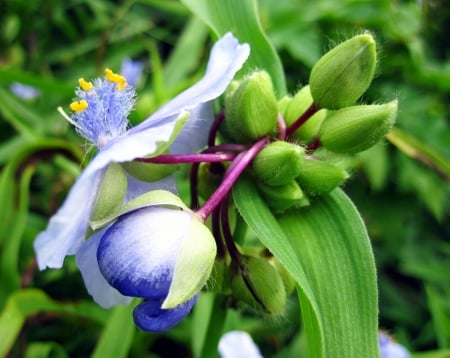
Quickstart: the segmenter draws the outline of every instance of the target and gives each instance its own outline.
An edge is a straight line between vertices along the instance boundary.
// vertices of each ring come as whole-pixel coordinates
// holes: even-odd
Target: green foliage
[[[49,1],[18,0],[0,3],[0,269],[0,355],[35,357],[103,356],[177,356],[214,357],[221,333],[230,329],[249,330],[265,356],[286,357],[305,355],[307,337],[311,356],[377,356],[377,323],[413,352],[415,357],[449,357],[450,344],[450,285],[449,200],[450,164],[449,96],[450,92],[449,13],[445,0],[427,1],[279,0],[208,0]],[[340,163],[328,152],[323,161],[337,166],[339,184],[349,171],[354,175],[343,188],[357,206],[369,235],[349,198],[339,189],[321,197],[312,197],[311,204],[274,217],[254,187],[244,180],[234,190],[237,207],[244,218],[238,217],[234,234],[247,249],[261,240],[296,279],[299,294],[290,296],[283,317],[262,320],[249,310],[223,310],[229,303],[222,296],[202,295],[191,317],[164,335],[149,335],[136,331],[130,317],[133,306],[106,311],[97,306],[87,294],[73,260],[67,259],[63,270],[37,271],[32,242],[61,203],[81,168],[92,154],[56,109],[59,105],[68,109],[78,77],[95,78],[106,66],[118,71],[122,59],[130,57],[144,62],[144,75],[137,88],[139,101],[130,118],[134,125],[201,76],[212,40],[229,31],[252,46],[251,56],[240,76],[260,67],[270,73],[278,100],[288,93],[293,95],[308,81],[311,68],[328,48],[368,29],[380,47],[375,78],[359,104],[390,102],[396,96],[399,104],[397,125],[387,136],[387,141]],[[14,97],[9,87],[14,81],[33,86],[41,92],[38,98],[27,100]],[[368,238],[373,246],[377,272],[379,312],[373,310],[377,297],[374,266]],[[311,133],[298,134],[301,140],[311,141]],[[245,232],[242,219],[250,225],[252,232]],[[180,185],[182,197],[187,194]]]

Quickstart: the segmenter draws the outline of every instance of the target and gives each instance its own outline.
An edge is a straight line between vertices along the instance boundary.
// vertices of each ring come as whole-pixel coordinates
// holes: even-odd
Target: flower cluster
[[[373,77],[376,59],[374,39],[368,34],[357,36],[338,46],[320,60],[312,70],[310,84],[293,96],[277,100],[270,76],[265,71],[255,70],[239,80],[231,82],[249,54],[248,44],[241,45],[228,33],[213,46],[205,77],[134,128],[128,129],[127,117],[135,102],[136,93],[124,77],[106,69],[105,77],[90,82],[80,78],[77,97],[71,105],[73,115],[68,119],[79,133],[98,148],[98,152],[77,180],[60,210],[52,217],[46,230],[37,237],[35,244],[39,268],[61,267],[65,256],[74,254],[88,291],[102,307],[129,302],[134,297],[142,299],[134,311],[134,322],[143,330],[157,332],[171,328],[187,315],[196,301],[199,293],[209,280],[208,288],[231,296],[235,303],[247,305],[264,314],[275,315],[283,313],[287,297],[296,287],[292,277],[265,248],[251,254],[235,243],[229,193],[241,174],[251,176],[269,210],[276,214],[310,205],[316,196],[326,194],[342,184],[349,176],[346,170],[329,159],[362,151],[372,146],[385,135],[395,121],[397,102],[377,105],[353,105],[367,88]],[[189,208],[174,194],[172,171],[180,163],[190,163],[191,204]],[[211,102],[227,90],[224,97],[225,108],[214,118]],[[211,216],[211,230],[205,223]]]

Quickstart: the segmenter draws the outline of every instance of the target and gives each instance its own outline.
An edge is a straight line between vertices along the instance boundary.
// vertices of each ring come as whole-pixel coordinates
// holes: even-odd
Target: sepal
[[[97,230],[105,226],[109,223],[117,219],[118,217],[141,208],[152,206],[160,206],[178,209],[186,211],[191,211],[177,195],[165,190],[154,190],[141,195],[129,201],[125,204],[118,207],[107,215],[101,218],[90,221],[90,225],[93,230]]]
[[[284,113],[284,117],[287,127],[291,126],[313,103],[313,99],[311,95],[310,86],[308,85],[301,88],[289,102],[286,106]],[[298,139],[307,143],[311,142],[315,137],[319,130],[321,123],[325,119],[327,110],[325,109],[321,109],[314,114],[292,134],[292,138]]]
[[[339,186],[350,176],[344,169],[338,167],[333,164],[319,160],[311,159],[305,159],[301,173],[296,179],[301,188],[309,195],[313,196],[327,193]]]
[[[292,207],[300,207],[309,205],[309,201],[296,181],[292,179],[288,184],[280,186],[274,186],[268,185],[264,183],[258,182],[258,188],[263,196],[265,201],[270,208],[276,212],[282,212]]]
[[[136,161],[122,163],[122,167],[131,175],[135,178],[141,181],[148,182],[155,182],[173,174],[179,167],[178,165],[174,164],[160,164],[140,162]]]
[[[276,269],[264,259],[250,256],[242,256],[241,261],[233,274],[231,282],[232,291],[235,298],[247,304],[255,309],[264,313],[273,315],[283,313],[286,303],[286,294],[282,279]]]
[[[398,102],[395,100],[388,103],[379,105],[364,105],[348,107],[336,111],[330,112],[320,128],[319,136],[321,144],[326,148],[337,153],[356,153],[368,149],[381,140],[383,136],[387,134],[394,124],[397,114],[397,108]]]
[[[226,118],[224,123],[225,127],[225,133],[235,140],[241,143],[248,143],[264,136],[274,134],[276,129],[277,122],[278,106],[270,76],[264,71],[255,71],[243,79],[236,88],[232,88],[226,99]]]
[[[305,152],[304,148],[298,145],[282,141],[277,141],[268,145],[261,150],[255,158],[252,165],[255,175],[266,184],[275,186],[286,185],[299,175],[302,167]]]
[[[178,254],[176,262],[171,285],[167,296],[160,307],[166,309],[173,308],[192,298],[196,294],[200,291],[210,277],[217,251],[214,237],[209,229],[199,220],[193,215],[192,220],[185,238]]]
[[[93,210],[91,214],[91,220],[100,220],[106,217],[123,203],[126,195],[127,185],[127,179],[123,170],[119,164],[115,163],[111,163],[108,167],[104,169],[103,175],[93,204]]]
[[[334,109],[338,109],[351,105],[367,90],[374,76],[376,64],[376,47],[375,40],[370,34],[366,33],[361,35],[355,36],[332,49],[319,59],[312,69],[309,81],[312,96],[316,104],[321,108]]]

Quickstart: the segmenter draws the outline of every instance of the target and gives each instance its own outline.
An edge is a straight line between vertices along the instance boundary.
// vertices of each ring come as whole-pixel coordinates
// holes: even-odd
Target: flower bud
[[[101,180],[93,207],[91,218],[93,220],[98,220],[105,217],[115,209],[122,204],[126,194],[127,184],[126,176],[120,165],[112,162],[104,171],[103,176]]]
[[[321,144],[326,148],[337,153],[356,153],[368,149],[381,139],[392,127],[397,115],[397,99],[386,104],[376,105],[364,105],[348,107],[329,113],[322,125],[320,129],[319,136]]]
[[[319,107],[331,109],[339,109],[353,104],[368,88],[373,78],[376,65],[376,47],[374,39],[370,34],[363,34],[354,37],[342,43],[331,50],[319,59],[312,69],[309,82],[312,96],[315,102]]]
[[[226,135],[242,143],[253,141],[261,137],[275,133],[277,122],[278,107],[271,80],[269,75],[264,71],[255,71],[241,81],[236,89],[232,90],[226,102],[226,118],[224,122]]]
[[[131,162],[122,163],[122,167],[131,175],[135,178],[142,181],[147,182],[153,182],[158,181],[174,173],[179,167],[178,165],[174,164],[159,164],[133,161]]]
[[[210,197],[221,183],[224,174],[226,170],[224,163],[201,163],[199,168],[198,177],[198,192],[200,196],[206,199]]]
[[[216,258],[212,269],[211,274],[205,286],[208,291],[218,293],[224,294],[228,294],[231,292],[230,281],[230,267],[228,262],[223,258]]]
[[[344,182],[349,176],[345,170],[334,165],[323,161],[310,159],[305,159],[301,173],[296,179],[297,182],[304,191],[309,195],[320,195],[329,192]]]
[[[266,184],[276,186],[287,184],[300,174],[305,151],[304,148],[294,144],[282,141],[278,141],[268,145],[261,150],[255,158],[252,165],[255,175]]]
[[[286,302],[286,294],[282,280],[275,268],[264,259],[248,256],[243,256],[236,273],[232,278],[231,285],[234,297],[259,311],[269,314],[279,314],[283,312]]]
[[[277,212],[281,212],[286,210],[292,207],[299,207],[308,205],[309,203],[302,190],[295,180],[291,180],[288,184],[280,186],[273,186],[269,185],[259,182],[258,187],[268,206],[272,209]]]
[[[284,113],[284,117],[287,127],[291,126],[313,103],[313,99],[310,90],[310,85],[302,87],[300,91],[296,93],[287,106]],[[291,137],[302,141],[308,143],[314,139],[318,132],[321,124],[326,116],[326,109],[321,109],[313,115],[293,133]]]

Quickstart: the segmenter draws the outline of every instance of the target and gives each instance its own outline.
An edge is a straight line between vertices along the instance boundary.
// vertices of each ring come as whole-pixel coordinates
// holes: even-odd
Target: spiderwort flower
[[[193,144],[187,140],[193,131],[207,133],[209,122],[205,122],[205,113],[211,113],[211,101],[221,95],[249,55],[249,48],[247,44],[240,45],[231,34],[227,34],[213,46],[204,78],[180,94],[137,126],[124,132],[123,122],[111,115],[110,108],[118,108],[111,102],[118,101],[128,109],[131,107],[123,102],[135,100],[133,96],[126,92],[117,95],[115,91],[127,91],[127,84],[118,77],[112,77],[115,87],[108,87],[101,81],[92,81],[92,87],[82,81],[80,101],[72,109],[79,112],[95,109],[92,113],[98,113],[99,108],[105,109],[105,117],[97,116],[76,117],[72,120],[80,133],[88,133],[99,147],[99,151],[74,184],[61,208],[51,219],[46,230],[39,234],[34,243],[39,268],[60,268],[66,255],[76,254],[83,246],[82,256],[89,257],[95,250],[95,242],[90,241],[94,239],[100,240],[100,235],[95,235],[88,241],[84,241],[88,229],[91,212],[103,171],[112,162],[122,163],[153,154],[157,151],[161,143],[167,143],[180,122],[189,115],[186,125],[172,145],[178,144],[180,150],[184,150],[182,143]],[[103,302],[96,301],[106,307],[117,303],[119,301],[109,297]],[[99,126],[92,123],[106,118],[106,125]],[[101,280],[102,274],[96,275],[92,268],[93,281]],[[103,97],[90,95],[90,90],[105,94]],[[119,109],[124,117],[125,112]],[[107,91],[112,89],[113,93]],[[202,138],[206,143],[206,138]]]
[[[139,82],[141,78],[144,66],[142,62],[133,60],[130,58],[126,58],[122,61],[121,65],[121,69],[120,72],[123,77],[125,77],[129,85],[135,87]]]
[[[176,324],[188,314],[197,299],[199,291],[206,281],[211,271],[216,253],[215,241],[209,229],[188,209],[182,210],[157,206],[149,206],[132,211],[122,216],[91,244],[97,246],[96,259],[100,272],[108,284],[125,296],[145,298],[136,308],[133,315],[136,325],[145,331],[158,332],[167,330]],[[103,287],[87,287],[93,295],[103,295]],[[89,261],[79,262],[90,258],[82,258],[77,252],[77,262],[81,268]],[[83,270],[88,279],[90,275]],[[85,250],[79,250],[81,256]]]
[[[13,94],[22,99],[29,100],[35,99],[35,98],[39,97],[41,93],[40,92],[37,88],[17,82],[15,82],[10,85],[10,89]]]
[[[379,335],[380,352],[382,358],[410,358],[410,355],[407,349],[403,346],[393,341],[391,337],[386,333],[380,330]]]

